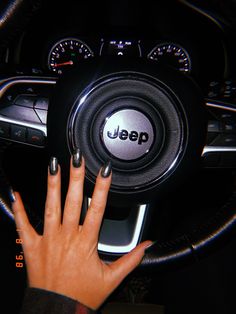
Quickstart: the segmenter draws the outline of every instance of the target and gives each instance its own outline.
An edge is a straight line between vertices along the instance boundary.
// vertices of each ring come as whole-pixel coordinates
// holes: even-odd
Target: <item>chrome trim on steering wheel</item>
[[[130,252],[130,251],[136,247],[140,238],[141,233],[144,220],[147,207],[147,205],[140,205],[137,212],[137,218],[134,227],[131,242],[126,245],[109,245],[105,243],[98,242],[98,250],[105,253],[111,253],[122,254]]]
[[[0,121],[5,122],[12,124],[16,124],[22,126],[32,128],[40,131],[43,132],[43,133],[46,138],[47,134],[47,128],[45,124],[34,123],[20,120],[9,118],[2,115],[0,115]]]
[[[124,245],[113,245],[105,243],[100,240],[98,242],[98,251],[102,252],[103,253],[107,253],[124,254],[129,252],[136,247],[140,238],[142,230],[143,230],[143,226],[146,215],[148,204],[143,204],[138,207],[138,208],[136,216],[136,220],[133,228],[131,240],[128,244]],[[88,198],[88,204],[90,204],[92,198]]]
[[[232,152],[236,152],[236,147],[232,146],[214,146],[208,145],[210,146],[205,146],[202,153],[202,157],[205,156],[210,153],[217,153]],[[214,101],[206,101],[206,105],[207,107],[219,109],[228,111],[236,113],[236,106],[232,105],[234,104],[225,103],[218,101],[212,102]]]
[[[51,85],[55,85],[57,80],[56,78],[52,77],[47,78],[41,77],[43,78],[37,77],[29,76],[23,77],[25,76],[15,76],[17,77],[12,77],[4,79],[0,81],[0,99],[9,88],[18,84],[38,84]]]
[[[56,78],[51,77],[47,78],[43,77],[19,76],[15,76],[17,77],[12,77],[4,79],[0,81],[0,100],[7,91],[8,89],[16,85],[24,84],[28,84],[49,85],[55,85],[57,80]],[[16,124],[22,126],[31,128],[43,132],[44,136],[47,137],[47,129],[46,124],[42,123],[31,122],[23,120],[11,118],[3,115],[0,115],[0,121],[5,122],[12,124]]]
[[[229,111],[236,112],[236,108],[235,106],[228,103],[226,104],[222,102],[213,102],[207,101],[206,104],[207,107],[209,107],[225,110]]]
[[[231,147],[215,146],[205,146],[202,153],[202,157],[208,154],[209,153],[226,152],[236,152],[236,147]]]

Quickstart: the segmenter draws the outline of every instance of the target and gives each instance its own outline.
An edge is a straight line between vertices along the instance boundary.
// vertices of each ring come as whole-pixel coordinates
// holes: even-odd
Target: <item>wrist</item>
[[[51,314],[55,313],[62,314],[66,313],[81,314],[94,314],[99,312],[89,308],[76,300],[59,293],[52,291],[39,288],[32,287],[28,287],[25,292],[25,295],[22,309],[21,314],[28,314],[32,313],[32,308],[34,313],[46,313]]]

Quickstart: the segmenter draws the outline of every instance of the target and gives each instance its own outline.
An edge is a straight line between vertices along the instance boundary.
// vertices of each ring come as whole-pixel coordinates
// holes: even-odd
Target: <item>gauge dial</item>
[[[167,64],[173,67],[182,72],[190,73],[191,69],[191,61],[189,56],[185,49],[178,45],[173,43],[163,43],[165,44],[160,44],[155,47],[148,55],[148,59],[154,60],[160,63]]]
[[[85,43],[80,40],[73,38],[67,38],[61,40],[54,45],[50,51],[48,58],[48,66],[51,71],[61,74],[66,70],[70,69],[75,66],[83,59],[87,59],[93,57],[94,55],[91,49]]]

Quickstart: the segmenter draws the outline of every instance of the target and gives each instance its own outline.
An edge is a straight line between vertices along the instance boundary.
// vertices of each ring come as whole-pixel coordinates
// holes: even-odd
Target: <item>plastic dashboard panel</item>
[[[130,6],[123,1],[117,7],[113,1],[109,5],[103,1],[99,3],[100,10],[98,15],[91,11],[88,4],[84,3],[78,7],[75,2],[69,1],[68,7],[65,8],[61,5],[57,5],[57,13],[55,14],[54,1],[47,2],[43,0],[43,7],[29,25],[19,42],[9,52],[8,63],[18,62],[19,68],[28,71],[34,71],[44,75],[50,73],[48,66],[48,56],[51,49],[56,43],[64,38],[75,38],[82,41],[91,48],[95,57],[99,57],[101,53],[112,53],[108,46],[110,42],[132,43],[133,50],[131,54],[138,54],[143,58],[147,58],[152,50],[157,46],[166,43],[175,44],[181,47],[188,53],[191,63],[191,75],[203,88],[212,80],[224,78],[228,75],[230,61],[229,45],[226,32],[223,27],[215,20],[194,10],[179,2],[173,2],[174,9],[169,10],[168,3],[164,1],[143,3],[138,4],[135,10]],[[44,23],[40,23],[43,18]]]

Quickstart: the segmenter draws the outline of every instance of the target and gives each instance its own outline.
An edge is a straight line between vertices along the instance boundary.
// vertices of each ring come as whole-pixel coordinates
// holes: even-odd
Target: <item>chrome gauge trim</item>
[[[50,60],[51,60],[53,52],[56,55],[55,49],[56,51],[57,47],[61,47],[61,49],[64,49],[62,44],[68,41],[75,42],[81,45],[81,48],[85,47],[88,51],[90,55],[88,56],[90,57],[94,57],[94,53],[92,49],[89,46],[89,45],[80,39],[75,37],[66,37],[57,41],[51,48],[48,54],[47,61],[47,66],[49,70],[59,74],[55,67],[54,69],[53,66]],[[73,66],[73,62],[72,60],[72,64]]]
[[[188,66],[187,69],[183,70],[177,69],[178,70],[181,72],[186,73],[190,73],[192,69],[192,64],[190,56],[186,49],[181,45],[179,43],[173,42],[160,42],[148,53],[147,58],[154,61],[158,62],[160,61],[156,60],[150,56],[155,52],[155,51],[162,48],[166,46],[166,47],[170,48],[172,47],[177,48],[177,52],[180,52],[184,54],[185,56],[184,60],[185,62],[187,58],[187,62]]]

